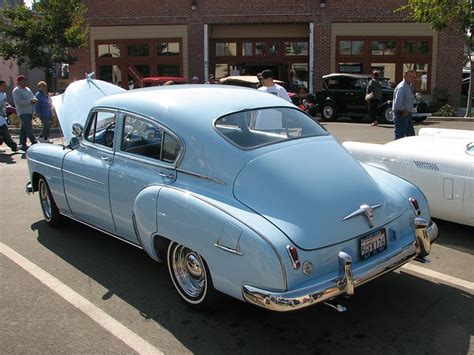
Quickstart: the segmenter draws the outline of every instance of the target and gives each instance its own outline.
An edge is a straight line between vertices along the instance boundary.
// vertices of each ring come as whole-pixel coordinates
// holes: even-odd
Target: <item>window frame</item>
[[[176,168],[179,164],[184,154],[184,145],[179,136],[170,130],[155,119],[135,113],[126,111],[121,111],[121,128],[119,145],[115,151],[127,157],[147,163],[163,165],[168,168]],[[126,151],[122,149],[122,145],[125,134],[125,125],[127,117],[133,118],[141,120],[158,128],[163,136],[166,134],[173,138],[177,143],[179,148],[175,160],[172,162],[162,160],[164,139],[162,137],[160,144],[160,158],[158,159],[143,155],[135,154]]]

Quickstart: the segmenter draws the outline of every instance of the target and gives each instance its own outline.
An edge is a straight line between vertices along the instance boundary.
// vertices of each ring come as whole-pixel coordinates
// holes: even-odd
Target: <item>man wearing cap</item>
[[[33,105],[38,102],[31,90],[27,86],[27,80],[25,76],[21,75],[17,77],[17,85],[14,89],[12,93],[13,98],[17,113],[21,120],[21,125],[19,141],[20,141],[20,149],[27,149],[27,138],[30,140],[31,144],[37,143],[36,139],[33,132],[32,121],[33,109]]]
[[[266,69],[260,73],[262,86],[257,90],[259,90],[267,92],[282,98],[291,103],[292,102],[285,88],[273,82],[273,73],[270,69]]]

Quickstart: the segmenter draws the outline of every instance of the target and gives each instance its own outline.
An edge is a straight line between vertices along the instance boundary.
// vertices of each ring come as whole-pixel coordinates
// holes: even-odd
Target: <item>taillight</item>
[[[418,201],[414,198],[410,197],[409,200],[415,212],[416,217],[421,215],[421,213]]]
[[[287,247],[288,253],[292,262],[293,267],[294,269],[298,269],[301,265],[301,263],[299,260],[299,258],[298,253],[296,248],[288,245]]]

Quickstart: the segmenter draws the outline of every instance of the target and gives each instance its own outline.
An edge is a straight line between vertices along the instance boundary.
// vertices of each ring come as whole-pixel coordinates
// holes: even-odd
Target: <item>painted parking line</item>
[[[140,354],[162,354],[164,353],[152,345],[122,324],[63,283],[6,245],[0,242],[0,252],[18,265],[61,297],[75,307],[88,316],[103,328],[108,331],[131,348]]]
[[[474,282],[472,282],[461,279],[441,273],[431,270],[409,263],[402,266],[401,270],[402,269],[408,270],[440,281],[446,283],[466,289],[474,293]]]

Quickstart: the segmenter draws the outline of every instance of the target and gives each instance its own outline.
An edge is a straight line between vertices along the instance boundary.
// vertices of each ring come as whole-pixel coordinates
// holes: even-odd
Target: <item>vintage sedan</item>
[[[358,121],[368,115],[368,106],[365,100],[366,91],[368,84],[371,79],[371,75],[361,74],[332,73],[322,77],[323,83],[323,89],[316,94],[316,101],[323,121],[331,121],[336,120],[338,116],[349,116],[353,121]],[[393,123],[392,103],[394,91],[387,79],[381,78],[382,90],[382,97],[377,114],[382,122]],[[414,100],[414,106],[412,114],[414,122],[422,122],[432,114],[428,112],[429,108],[428,103],[424,101],[420,93],[416,93]]]
[[[330,300],[339,295],[352,295],[355,288],[416,258],[426,256],[437,236],[437,227],[431,220],[425,198],[419,189],[398,177],[367,165],[361,165],[321,126],[293,105],[273,95],[251,89],[218,85],[185,85],[148,88],[126,91],[105,82],[89,78],[71,84],[63,95],[55,98],[54,104],[62,125],[67,146],[40,144],[32,146],[27,152],[30,180],[26,187],[28,192],[37,192],[46,223],[58,227],[66,217],[78,221],[142,249],[154,260],[167,262],[171,280],[181,298],[194,307],[212,307],[221,293],[270,310],[289,311]]]
[[[430,128],[421,128],[418,136],[403,138],[383,145],[357,142],[343,142],[344,147],[352,153],[354,157],[363,162],[400,176],[417,185],[424,193],[427,198],[432,216],[453,222],[474,226],[474,131]]]

